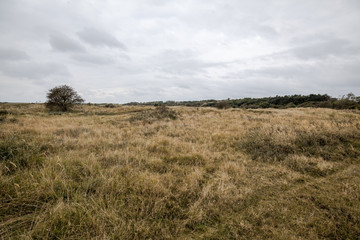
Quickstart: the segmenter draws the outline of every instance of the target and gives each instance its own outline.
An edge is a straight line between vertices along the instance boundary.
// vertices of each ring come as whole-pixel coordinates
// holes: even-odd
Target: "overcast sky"
[[[326,93],[334,97],[352,92],[360,96],[360,0],[162,0],[83,0],[0,0],[0,101],[17,102],[28,102],[45,101],[47,91],[52,87],[65,84],[73,86],[87,102],[104,102],[123,103],[133,101],[223,99],[230,98],[259,97],[292,94]]]

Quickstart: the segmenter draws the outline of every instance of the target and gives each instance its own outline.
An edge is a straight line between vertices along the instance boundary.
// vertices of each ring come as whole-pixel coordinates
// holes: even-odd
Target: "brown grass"
[[[0,123],[0,239],[359,239],[360,232],[360,116],[358,111],[339,111],[324,109],[253,110],[173,107],[163,116],[153,107],[119,107],[83,106],[70,113],[55,114],[47,112],[42,105],[30,104],[23,105],[1,104],[0,110],[7,110],[6,115]],[[176,118],[168,117],[168,113],[175,114]]]

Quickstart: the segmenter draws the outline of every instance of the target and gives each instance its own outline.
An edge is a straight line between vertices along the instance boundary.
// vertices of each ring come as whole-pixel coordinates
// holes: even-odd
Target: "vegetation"
[[[138,112],[138,113],[130,117],[130,121],[142,121],[145,123],[151,123],[157,120],[166,119],[170,119],[175,120],[178,116],[176,115],[178,115],[175,111],[164,105],[159,105],[154,108],[156,109],[152,109],[145,111]]]
[[[51,89],[49,91],[47,94],[47,98],[48,100],[46,103],[46,107],[50,109],[51,110],[56,110],[65,112],[66,111],[70,110],[73,106],[75,104],[83,103],[84,101],[72,87],[65,85],[61,85],[63,86],[58,86]]]
[[[231,104],[230,106],[229,101],[218,101],[215,105],[216,108],[221,109],[226,109],[231,107]]]
[[[359,239],[360,232],[360,115],[358,110],[342,110],[305,108],[283,109],[228,109],[177,107],[81,105],[77,110],[56,115],[49,112],[40,104],[0,104],[0,115],[6,117],[0,124],[0,239]]]
[[[168,106],[180,106],[203,107],[216,107],[220,109],[233,108],[245,108],[249,109],[268,108],[284,108],[307,107],[334,108],[332,109],[360,109],[360,97],[356,97],[354,94],[350,93],[349,94],[338,99],[332,98],[326,94],[323,95],[319,94],[311,94],[306,96],[300,95],[281,96],[261,98],[252,98],[220,100],[212,100],[190,101],[183,101],[177,102],[173,101],[161,102],[155,102],[139,103],[133,102],[125,104],[130,106],[143,105],[156,105],[160,104]]]

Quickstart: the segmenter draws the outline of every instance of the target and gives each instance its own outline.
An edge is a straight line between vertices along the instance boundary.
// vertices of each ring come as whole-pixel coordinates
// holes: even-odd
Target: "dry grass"
[[[7,111],[0,123],[0,239],[359,239],[360,232],[360,116],[358,111],[337,111],[326,109],[256,110],[194,108],[174,107],[176,118],[161,115],[151,107],[117,107],[83,106],[72,113],[50,114],[40,105],[25,105],[1,104],[0,109]]]

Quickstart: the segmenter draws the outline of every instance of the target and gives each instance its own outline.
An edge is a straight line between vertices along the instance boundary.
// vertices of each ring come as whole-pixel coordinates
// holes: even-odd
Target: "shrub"
[[[79,104],[83,102],[85,102],[84,101],[72,87],[65,85],[61,85],[63,86],[58,86],[51,89],[49,91],[47,94],[47,98],[48,100],[46,103],[46,107],[50,109],[51,110],[59,110],[64,112],[70,110],[73,106],[75,104]]]
[[[115,108],[115,105],[113,104],[106,104],[105,107],[108,108]]]
[[[133,116],[128,120],[133,121],[142,121],[150,123],[154,122],[155,120],[168,119],[174,120],[177,119],[178,114],[175,111],[164,105],[157,105],[155,109],[147,111],[140,112]]]
[[[0,122],[6,121],[5,120],[6,118],[9,113],[7,110],[0,110]]]
[[[292,102],[290,103],[289,103],[284,107],[287,108],[296,108],[296,105]]]
[[[1,116],[6,115],[7,115],[10,113],[6,110],[0,110],[0,114]]]
[[[230,108],[230,105],[228,101],[222,101],[218,102],[215,106],[216,108],[221,109],[226,109]]]

